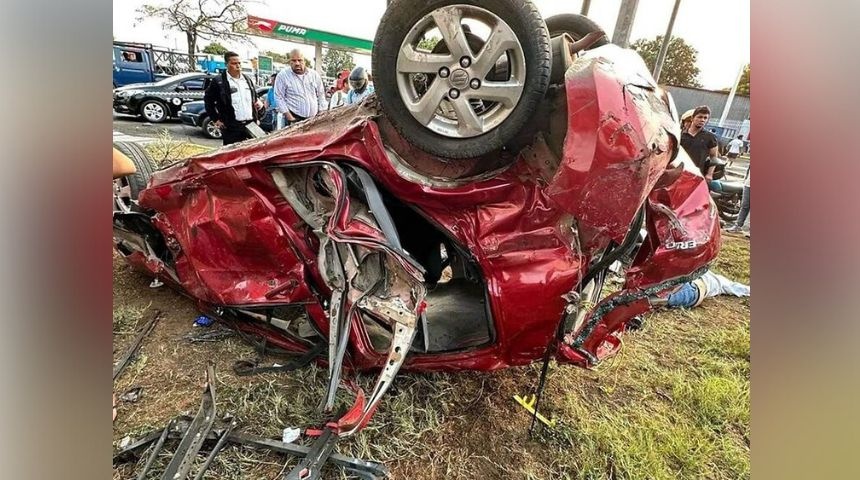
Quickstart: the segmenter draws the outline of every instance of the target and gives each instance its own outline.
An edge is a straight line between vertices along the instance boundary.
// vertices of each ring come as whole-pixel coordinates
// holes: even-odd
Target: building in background
[[[721,139],[731,139],[740,134],[744,135],[745,140],[749,138],[750,130],[750,97],[736,94],[724,123],[720,129],[719,121],[729,96],[729,92],[725,92],[694,88],[667,85],[663,87],[671,93],[679,114],[705,104],[711,108],[711,118],[707,126],[709,130],[713,128]]]

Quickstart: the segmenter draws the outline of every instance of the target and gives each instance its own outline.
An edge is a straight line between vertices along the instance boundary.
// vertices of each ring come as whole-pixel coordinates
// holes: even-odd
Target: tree
[[[661,72],[660,83],[678,86],[702,87],[697,78],[701,70],[696,66],[698,51],[679,37],[674,37],[670,40],[667,54]],[[632,44],[631,48],[638,52],[652,72],[663,41],[663,36],[657,36],[654,40],[639,39]]]
[[[750,96],[750,66],[748,63],[744,68],[738,83],[738,87],[735,94],[741,95]],[[719,91],[729,93],[732,87],[725,87]]]
[[[271,51],[265,52],[265,56],[272,57],[273,61],[278,63],[285,64],[289,63],[289,59],[287,55]]]
[[[743,72],[740,79],[736,93],[740,95],[750,96],[750,66],[748,63],[744,68]]]
[[[244,43],[251,43],[244,35],[236,31],[244,21],[247,14],[245,6],[250,0],[171,0],[168,6],[144,4],[138,10],[137,22],[141,22],[145,18],[158,18],[162,20],[162,26],[166,29],[176,29],[185,33],[189,56],[192,62],[199,39],[216,40],[232,40]]]
[[[202,52],[204,53],[216,55],[222,55],[229,50],[218,42],[213,42],[203,48]]]
[[[333,77],[337,77],[340,72],[344,70],[350,70],[355,67],[355,62],[351,53],[339,50],[328,49],[323,58],[323,68],[326,76]]]

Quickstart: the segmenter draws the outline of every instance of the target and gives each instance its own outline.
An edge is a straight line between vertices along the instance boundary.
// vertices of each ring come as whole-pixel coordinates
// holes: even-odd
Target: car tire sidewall
[[[528,0],[432,0],[425,2],[414,0],[394,0],[389,5],[377,31],[372,61],[376,94],[382,109],[395,128],[405,139],[428,153],[447,158],[474,158],[500,148],[524,127],[545,95],[548,86],[551,66],[551,56],[548,32],[535,6]],[[415,23],[433,10],[453,4],[467,4],[488,10],[506,22],[516,34],[524,53],[526,68],[525,86],[519,101],[507,118],[491,131],[471,138],[450,138],[437,134],[418,122],[403,104],[397,84],[396,62],[401,43]]]
[[[148,122],[153,123],[161,123],[167,120],[170,115],[170,111],[168,107],[164,103],[157,100],[147,100],[140,104],[140,114],[142,118]],[[145,112],[146,105],[154,104],[159,106],[162,109],[163,113],[162,117],[159,119],[154,119],[148,118]]]
[[[567,33],[576,41],[582,39],[589,33],[603,30],[597,23],[585,16],[577,14],[559,14],[547,18],[546,23],[550,36],[553,37],[562,33]],[[596,48],[610,43],[608,38],[605,35],[595,42],[589,49]]]
[[[129,185],[130,195],[131,199],[136,201],[141,191],[147,187],[148,182],[156,168],[155,164],[148,152],[139,144],[134,142],[120,141],[113,142],[113,147],[120,151],[131,160],[135,167],[135,173],[126,176],[118,180],[125,182]]]
[[[214,139],[222,139],[222,134],[219,129],[215,128],[210,132],[209,128],[211,124],[214,128],[214,122],[209,117],[205,117],[201,122],[202,129],[203,133],[207,138]],[[216,136],[213,132],[217,131],[218,133]]]

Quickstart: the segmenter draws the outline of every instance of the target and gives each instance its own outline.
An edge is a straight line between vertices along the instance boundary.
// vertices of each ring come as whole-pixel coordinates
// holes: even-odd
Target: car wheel
[[[518,133],[534,113],[549,84],[551,57],[548,30],[531,0],[394,0],[389,5],[378,27],[372,61],[376,91],[382,110],[395,129],[407,140],[428,153],[449,158],[474,158],[500,148]],[[471,47],[471,35],[487,32],[478,51]],[[437,41],[446,43],[443,50],[431,46],[434,31]]]
[[[738,214],[736,213],[732,213],[721,210],[718,210],[719,214],[719,217],[726,222],[733,223],[737,221]]]
[[[168,117],[168,109],[162,102],[155,100],[147,100],[140,105],[140,113],[145,120],[152,123],[163,123]]]
[[[222,136],[222,132],[219,128],[215,126],[215,122],[210,119],[209,117],[205,117],[202,122],[202,128],[204,135],[209,138],[216,139],[220,139]]]
[[[136,204],[139,193],[146,188],[148,182],[152,174],[155,169],[154,164],[150,156],[143,147],[136,143],[120,141],[113,143],[113,147],[120,151],[132,161],[135,167],[136,172],[132,174],[114,180],[114,210],[129,212],[137,209]]]
[[[589,33],[603,30],[599,25],[587,17],[577,14],[559,14],[546,19],[547,28],[551,38],[566,32],[572,37],[574,41],[581,40]],[[601,39],[597,40],[590,48],[596,48],[610,43],[608,38],[604,35]]]

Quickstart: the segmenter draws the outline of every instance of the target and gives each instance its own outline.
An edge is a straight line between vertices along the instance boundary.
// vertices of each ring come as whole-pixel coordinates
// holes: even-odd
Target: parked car
[[[148,122],[159,123],[178,116],[182,105],[187,102],[203,99],[204,93],[214,75],[205,73],[187,73],[169,77],[154,83],[145,83],[133,84],[118,88],[113,91],[113,108],[115,112],[140,116]]]
[[[280,348],[300,354],[322,352],[329,375],[323,410],[332,412],[343,368],[381,370],[373,391],[366,396],[348,381],[358,400],[348,414],[326,425],[342,437],[365,427],[401,367],[416,370],[491,370],[540,361],[547,352],[560,363],[591,367],[619,350],[622,336],[632,319],[705,271],[720,249],[720,225],[707,185],[679,144],[678,113],[636,52],[606,43],[604,33],[587,18],[574,15],[544,20],[528,0],[497,0],[480,8],[453,0],[393,0],[378,26],[372,59],[376,94],[358,104],[330,110],[270,135],[200,154],[153,173],[144,189],[117,199],[113,220],[115,248],[129,264],[195,299],[200,309]],[[619,259],[630,265],[623,288],[604,296],[602,286],[608,267]],[[444,37],[429,55],[418,44],[431,29]],[[487,28],[463,32],[464,21],[483,23]]]
[[[210,138],[217,139],[221,139],[221,131],[215,127],[209,116],[206,114],[204,101],[200,100],[183,104],[178,115],[180,120],[185,124],[196,127],[200,127],[204,135]],[[267,132],[274,130],[273,119],[271,112],[265,111],[261,111],[261,117],[260,127]],[[258,98],[265,98],[270,88],[269,86],[256,89]]]

